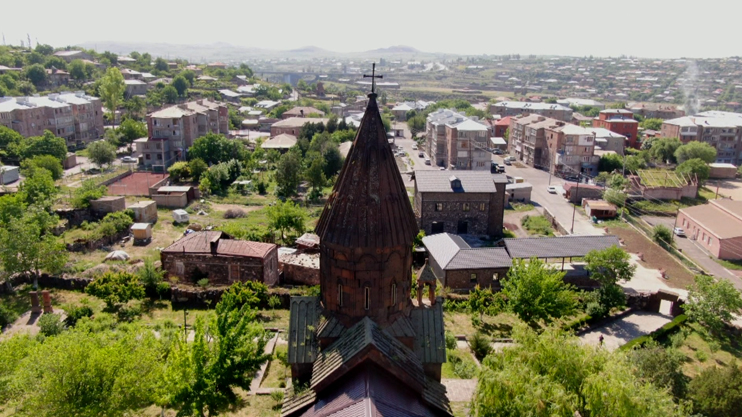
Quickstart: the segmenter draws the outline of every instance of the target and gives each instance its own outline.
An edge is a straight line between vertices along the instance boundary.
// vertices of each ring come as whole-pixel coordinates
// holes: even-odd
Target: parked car
[[[508,161],[513,162],[517,159],[513,156],[507,156],[503,158],[504,161]]]
[[[552,194],[556,194],[557,193],[557,189],[556,186],[548,186],[547,189],[548,192]]]
[[[417,150],[418,148],[419,147],[415,144],[413,144],[412,147],[413,150]]]
[[[502,166],[495,162],[492,162],[491,165],[491,173],[503,173],[506,171],[505,170],[504,166]]]
[[[503,160],[503,163],[506,165],[512,165],[511,160],[506,158],[506,159]]]
[[[686,235],[683,228],[679,227],[675,227],[673,230],[673,233],[678,236],[681,237],[685,237]]]
[[[418,155],[420,158],[424,158],[425,156],[424,152],[420,151],[418,154]]]
[[[496,155],[500,155],[504,154],[503,150],[499,149],[500,148],[495,148],[493,151],[494,154]]]
[[[137,163],[138,161],[138,159],[130,156],[125,156],[122,158],[122,162],[127,163]]]

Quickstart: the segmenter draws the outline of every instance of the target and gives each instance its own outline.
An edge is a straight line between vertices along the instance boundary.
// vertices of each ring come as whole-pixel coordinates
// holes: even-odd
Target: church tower
[[[375,94],[371,93],[366,111],[342,170],[317,225],[316,231],[320,238],[320,276],[322,300],[325,310],[347,327],[367,316],[383,327],[393,322],[402,315],[408,315],[411,307],[410,293],[411,287],[412,245],[418,229],[410,201],[384,129]]]

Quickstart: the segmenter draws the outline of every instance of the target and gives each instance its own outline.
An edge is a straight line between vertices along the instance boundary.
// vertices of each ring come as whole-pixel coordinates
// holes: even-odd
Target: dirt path
[[[583,344],[589,344],[595,346],[600,346],[600,336],[603,335],[603,347],[611,351],[615,350],[628,342],[634,338],[648,334],[661,327],[672,320],[672,317],[663,314],[640,311],[618,319],[584,334],[580,338]]]
[[[504,226],[509,230],[515,233],[516,237],[520,238],[524,238],[529,236],[527,232],[522,228],[521,223],[522,218],[527,215],[534,216],[542,215],[537,209],[533,210],[525,211],[518,211],[506,210],[503,219]]]
[[[259,210],[263,208],[263,206],[251,206],[235,204],[210,203],[211,210],[224,212],[230,209],[235,210],[241,210],[245,212],[250,212]]]

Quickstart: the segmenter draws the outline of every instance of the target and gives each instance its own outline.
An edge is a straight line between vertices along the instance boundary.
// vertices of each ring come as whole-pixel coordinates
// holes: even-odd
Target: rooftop
[[[504,239],[505,247],[511,257],[515,259],[546,258],[557,258],[582,257],[592,250],[601,250],[613,246],[621,246],[618,237],[612,235],[604,236],[573,236],[524,238],[516,238]]]
[[[496,189],[492,174],[488,171],[454,171],[453,176],[460,181],[462,187],[456,188],[452,188],[452,171],[426,170],[420,170],[414,172],[417,190],[420,192],[441,192],[495,193]]]
[[[471,248],[460,236],[447,233],[442,233],[423,237],[423,243],[428,251],[442,269],[447,270],[471,269],[473,265],[477,265],[477,268],[509,268],[511,265],[511,260],[505,248],[487,247],[489,248]]]
[[[495,106],[499,106],[504,107],[511,109],[534,110],[550,110],[567,111],[571,111],[570,107],[566,107],[559,104],[540,103],[513,101],[496,102]]]
[[[327,123],[328,119],[324,118],[316,118],[296,117],[292,117],[287,119],[282,120],[273,124],[272,127],[285,128],[298,128],[302,127],[306,124],[311,123]]]
[[[261,144],[261,148],[266,149],[289,149],[297,144],[297,139],[295,136],[287,134],[280,134],[268,140]]]
[[[707,204],[680,209],[679,212],[686,215],[700,225],[720,239],[742,237],[742,201],[738,201],[727,199],[712,200]]]

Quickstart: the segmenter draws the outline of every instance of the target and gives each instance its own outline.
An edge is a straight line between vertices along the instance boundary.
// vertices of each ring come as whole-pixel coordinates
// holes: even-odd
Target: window
[[[391,287],[391,295],[392,305],[396,305],[397,301],[397,288],[396,283],[393,283]]]
[[[477,274],[473,273],[471,274],[470,275],[470,282],[477,282]]]
[[[337,302],[339,307],[342,307],[343,305],[343,291],[342,284],[338,284],[337,287]]]
[[[151,158],[151,154],[146,154],[145,157],[146,160],[150,160]]]
[[[485,203],[480,203],[479,206],[480,211],[485,211],[486,207]]]
[[[438,212],[443,211],[443,204],[441,203],[436,203],[435,206],[435,211]]]
[[[494,273],[492,278],[494,282],[499,280],[499,273]]]
[[[365,310],[369,310],[370,308],[370,288],[368,287],[364,287],[364,306]]]
[[[462,208],[462,210],[466,212],[470,211],[470,204],[468,203],[463,203]]]
[[[185,271],[184,265],[182,262],[178,261],[177,260],[175,265],[176,267],[176,273],[180,275],[183,275]]]

